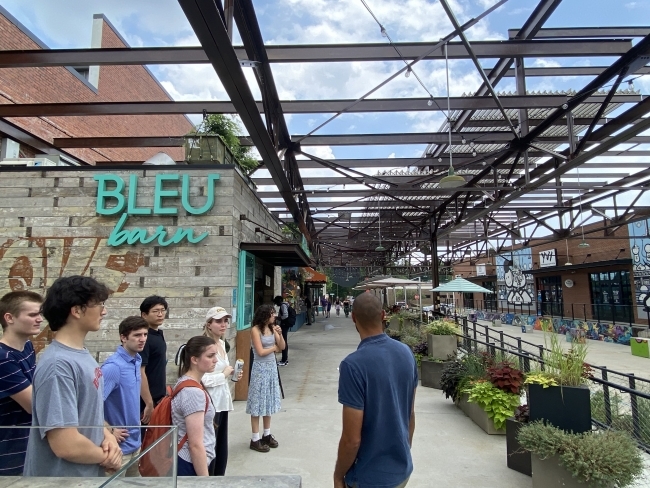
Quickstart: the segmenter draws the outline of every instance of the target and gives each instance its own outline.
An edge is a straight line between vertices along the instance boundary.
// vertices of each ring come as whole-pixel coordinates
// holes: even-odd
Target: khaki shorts
[[[139,462],[134,462],[125,472],[121,473],[119,477],[140,477],[139,468]],[[121,467],[123,467],[133,459],[137,457],[140,452],[140,448],[134,452],[129,454],[123,454]],[[110,476],[113,474],[106,473],[105,472],[106,476]]]

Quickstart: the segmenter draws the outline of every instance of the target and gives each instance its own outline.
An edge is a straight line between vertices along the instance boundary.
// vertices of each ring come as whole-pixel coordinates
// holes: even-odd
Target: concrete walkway
[[[622,373],[631,373],[644,378],[650,378],[650,359],[631,355],[631,346],[587,339],[588,352],[587,362],[596,366],[603,366]],[[531,333],[522,333],[521,328],[509,325],[504,325],[500,327],[492,327],[491,322],[485,321],[478,321],[477,331],[484,332],[484,325],[489,325],[492,343],[498,336],[498,332],[502,331],[510,336],[519,337],[534,344],[543,345],[548,341],[547,334],[536,330]],[[565,349],[571,348],[571,343],[566,341],[566,336],[559,334],[560,342]],[[515,340],[511,339],[505,341],[511,344],[516,344]],[[525,350],[534,351],[529,347],[524,347]],[[472,332],[472,327],[470,323],[470,336]]]
[[[332,486],[332,478],[341,430],[341,406],[337,401],[338,375],[337,367],[342,359],[357,348],[359,338],[351,320],[333,314],[329,320],[319,316],[312,327],[305,326],[289,336],[289,365],[280,369],[286,397],[282,404],[282,411],[272,417],[272,432],[281,446],[268,453],[258,453],[249,449],[250,433],[250,417],[245,415],[245,402],[235,402],[235,412],[230,413],[229,440],[230,456],[227,472],[228,476],[300,474],[305,488],[319,488]],[[419,388],[416,397],[416,428],[413,446],[414,470],[408,488],[451,487],[466,488],[518,488],[531,486],[531,478],[506,468],[505,437],[487,435],[449,401],[439,390]]]

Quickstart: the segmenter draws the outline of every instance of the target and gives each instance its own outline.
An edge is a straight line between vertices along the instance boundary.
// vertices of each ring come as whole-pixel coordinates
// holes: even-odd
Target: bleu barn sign
[[[177,200],[179,196],[182,208],[190,215],[202,215],[207,213],[213,208],[215,199],[215,182],[220,178],[219,174],[211,174],[207,176],[206,192],[207,196],[204,205],[197,208],[190,204],[190,175],[168,174],[159,174],[155,176],[153,208],[138,207],[137,196],[138,176],[134,174],[130,175],[128,190],[123,178],[119,176],[110,174],[94,175],[98,184],[96,208],[97,213],[104,216],[111,216],[121,214],[120,218],[108,238],[107,245],[115,247],[125,244],[150,244],[157,240],[156,244],[164,247],[174,244],[179,244],[185,241],[192,244],[198,243],[208,236],[208,231],[195,236],[194,230],[178,227],[174,234],[170,236],[164,226],[160,224],[150,236],[146,229],[140,228],[124,229],[129,216],[147,216],[152,215],[169,216],[178,215],[179,211]],[[169,204],[171,199],[175,199],[176,206]]]

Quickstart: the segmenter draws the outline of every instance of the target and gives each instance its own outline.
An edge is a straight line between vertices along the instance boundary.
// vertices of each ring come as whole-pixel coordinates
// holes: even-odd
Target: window
[[[239,256],[239,268],[238,291],[239,301],[237,304],[237,330],[249,329],[252,323],[254,303],[255,260],[255,256],[245,251],[240,251]]]
[[[562,316],[563,308],[562,281],[561,276],[549,276],[547,277],[541,277],[537,279],[537,299],[539,310],[542,315],[558,316]]]
[[[592,302],[592,313],[594,318],[600,321],[624,322],[631,323],[633,315],[632,304],[632,295],[629,271],[625,270],[594,273],[590,273],[590,286]]]
[[[497,305],[496,294],[496,281],[485,281],[481,283],[483,287],[494,292],[491,294],[484,293],[484,309],[492,311],[496,310]]]

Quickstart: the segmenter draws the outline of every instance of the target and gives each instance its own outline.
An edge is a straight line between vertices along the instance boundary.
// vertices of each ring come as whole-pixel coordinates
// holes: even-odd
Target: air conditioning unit
[[[34,158],[10,158],[0,161],[0,166],[29,167],[37,167],[64,166],[65,164],[61,162],[58,155],[48,155],[47,157],[43,156],[38,156]]]

